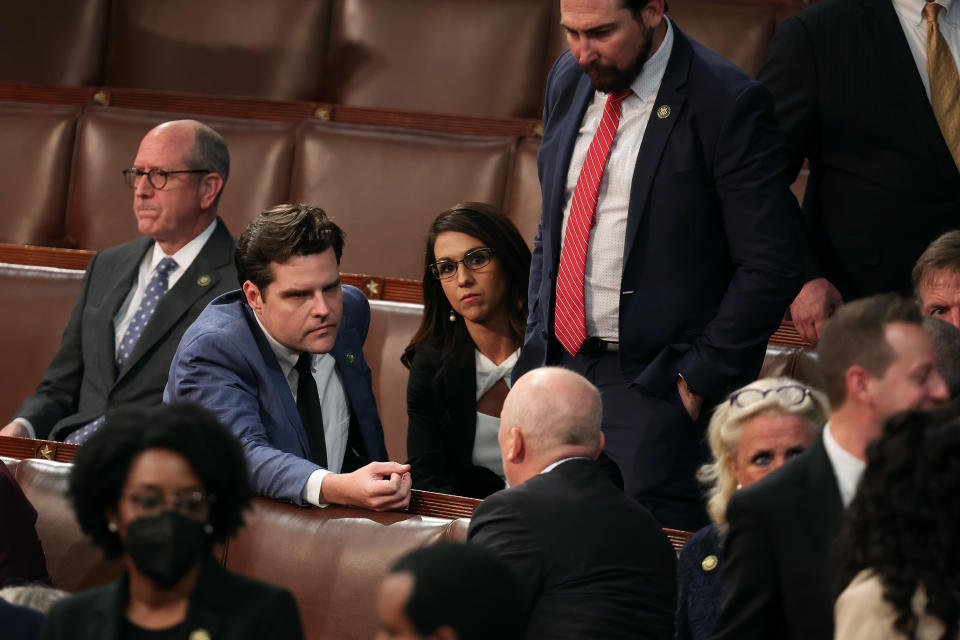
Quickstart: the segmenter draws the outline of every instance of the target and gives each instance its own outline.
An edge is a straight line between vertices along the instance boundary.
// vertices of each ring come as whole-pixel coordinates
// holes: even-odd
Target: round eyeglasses
[[[744,389],[732,395],[729,400],[731,406],[746,407],[762,400],[770,393],[774,393],[780,402],[785,406],[793,406],[801,404],[811,393],[809,389],[799,385],[792,384],[764,390],[752,388]]]
[[[454,277],[458,272],[460,262],[468,269],[474,271],[480,270],[487,266],[491,261],[494,250],[488,247],[479,247],[466,252],[461,260],[442,259],[437,261],[430,265],[431,272],[437,279],[444,280]]]
[[[146,176],[151,186],[157,190],[163,190],[167,183],[168,176],[178,174],[203,173],[212,173],[207,169],[201,169],[179,170],[168,171],[158,168],[154,168],[148,171],[144,171],[135,167],[131,167],[122,171],[125,180],[129,187],[135,189],[140,182],[143,176]]]
[[[166,510],[172,510],[187,518],[200,519],[205,518],[210,503],[214,501],[214,496],[209,496],[200,491],[188,490],[172,495],[168,495],[158,491],[139,491],[125,496],[133,505],[139,516],[151,516],[158,515]]]

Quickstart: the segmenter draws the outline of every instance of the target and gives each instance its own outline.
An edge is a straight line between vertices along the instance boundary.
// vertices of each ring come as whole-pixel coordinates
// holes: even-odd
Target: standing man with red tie
[[[545,364],[560,364],[582,373],[602,391],[607,455],[620,469],[626,491],[653,512],[663,526],[695,530],[707,521],[694,473],[707,455],[703,433],[711,406],[728,390],[756,378],[767,342],[801,283],[799,210],[790,192],[769,93],[727,61],[688,38],[664,15],[666,0],[561,0],[561,22],[571,49],[557,60],[548,79],[543,138],[538,159],[544,210],[531,265],[530,314],[525,345],[513,376]]]

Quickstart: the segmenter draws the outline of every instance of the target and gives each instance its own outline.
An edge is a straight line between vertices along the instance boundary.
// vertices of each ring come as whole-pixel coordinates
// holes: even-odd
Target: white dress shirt
[[[668,63],[674,40],[672,24],[666,17],[667,29],[663,42],[645,63],[641,72],[630,85],[633,93],[622,101],[622,115],[601,182],[594,225],[590,232],[585,272],[585,298],[586,332],[588,336],[618,342],[619,329],[618,324],[624,249],[632,180],[639,150]],[[601,120],[608,94],[597,90],[583,117],[567,174],[562,230],[564,234],[570,213],[574,191],[588,150]]]
[[[925,88],[928,99],[930,99],[930,83],[927,66],[926,44],[927,32],[927,21],[922,9],[929,3],[925,0],[893,0],[893,4],[899,19]],[[953,0],[936,0],[936,3],[945,8],[938,13],[938,26],[959,70],[960,68],[960,2]]]
[[[844,508],[848,507],[854,497],[861,477],[865,468],[866,463],[842,448],[832,435],[829,421],[823,429],[823,442],[835,476]]]
[[[498,439],[500,423],[500,418],[477,411],[475,437],[472,456],[473,464],[488,468],[502,478],[504,477],[501,452]],[[520,350],[515,351],[499,365],[495,363],[475,348],[476,390],[477,402],[501,380],[510,388],[512,370],[518,358]]]
[[[573,460],[590,460],[590,458],[583,456],[572,456],[574,457],[569,457],[558,460],[552,463],[543,469],[539,474],[544,474],[548,473],[552,471],[559,466],[564,463]]]
[[[322,481],[329,473],[340,473],[348,441],[350,418],[349,402],[334,358],[329,352],[322,354],[312,354],[311,368],[320,399],[327,458],[327,469],[316,469],[309,477],[303,488],[302,495],[305,501],[317,506],[327,506],[320,499],[322,492]],[[259,316],[254,315],[279,363],[281,370],[296,402],[299,376],[295,366],[301,353],[288,348],[274,339],[260,321]]]

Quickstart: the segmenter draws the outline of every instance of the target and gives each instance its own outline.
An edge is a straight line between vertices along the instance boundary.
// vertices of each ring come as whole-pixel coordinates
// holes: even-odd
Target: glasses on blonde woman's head
[[[801,404],[812,393],[808,388],[794,384],[789,384],[784,386],[768,389],[745,388],[735,393],[729,399],[730,405],[745,408],[766,398],[769,394],[773,393],[783,406],[793,406]]]

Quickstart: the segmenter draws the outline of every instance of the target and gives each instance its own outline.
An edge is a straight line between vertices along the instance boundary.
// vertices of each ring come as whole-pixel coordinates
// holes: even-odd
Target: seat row
[[[47,2],[7,2],[0,9],[0,82],[21,82],[50,85],[101,85],[344,104],[472,115],[531,118],[540,116],[546,72],[566,45],[559,24],[559,0],[206,0],[203,4],[188,0],[54,0]],[[670,0],[670,15],[682,29],[753,75],[759,69],[776,26],[786,17],[814,0]]]

